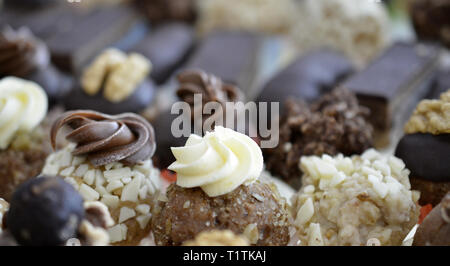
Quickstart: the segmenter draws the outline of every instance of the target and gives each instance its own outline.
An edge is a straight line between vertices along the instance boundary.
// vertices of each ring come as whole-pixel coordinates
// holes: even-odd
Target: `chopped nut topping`
[[[147,77],[151,70],[152,66],[149,60],[140,54],[133,53],[127,55],[119,50],[112,48],[110,48],[101,53],[88,68],[84,71],[81,82],[84,91],[90,95],[96,95],[99,91],[104,83],[104,87],[103,94],[106,99],[112,102],[119,102],[129,97],[144,79]]]
[[[450,89],[448,91],[442,94],[439,100],[423,100],[417,105],[416,109],[411,117],[405,126],[405,133],[409,134],[418,133],[424,133],[439,134],[450,133]]]

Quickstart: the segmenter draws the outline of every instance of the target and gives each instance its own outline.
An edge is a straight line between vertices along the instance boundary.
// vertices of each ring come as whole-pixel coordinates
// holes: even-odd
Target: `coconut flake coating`
[[[327,155],[319,156],[302,157],[300,166],[304,172],[303,185],[300,191],[292,200],[296,218],[295,222],[302,245],[366,245],[369,239],[378,239],[381,245],[401,245],[402,241],[418,220],[419,212],[418,198],[419,192],[411,191],[408,177],[409,171],[401,160],[393,156],[383,156],[371,148],[360,156],[346,157],[339,155],[333,158]]]
[[[258,246],[267,245],[287,245],[289,240],[289,216],[284,200],[279,197],[275,188],[259,181],[256,181],[248,186],[242,185],[233,191],[224,195],[216,197],[209,197],[199,188],[183,188],[173,184],[167,190],[167,201],[160,202],[160,209],[156,211],[152,226],[156,245],[174,246],[195,238],[200,232],[214,230],[230,230],[236,234],[244,234],[250,243]]]

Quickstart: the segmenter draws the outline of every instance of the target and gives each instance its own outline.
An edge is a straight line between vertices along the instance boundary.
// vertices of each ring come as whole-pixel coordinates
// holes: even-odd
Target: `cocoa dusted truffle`
[[[50,62],[50,54],[45,44],[34,36],[28,28],[20,28],[16,31],[10,27],[6,27],[0,31],[0,78],[8,76],[13,76],[33,81],[43,87],[48,97],[51,104],[61,101],[64,96],[71,90],[72,80],[57,70]]]
[[[450,246],[450,191],[442,200],[426,217],[418,228],[414,237],[413,246]]]
[[[277,147],[265,150],[266,166],[271,173],[282,178],[294,187],[299,188],[301,184],[301,178],[302,173],[298,166],[300,157],[306,155],[320,155],[324,154],[335,155],[339,153],[346,155],[359,154],[363,152],[368,148],[372,146],[372,127],[366,120],[369,111],[364,107],[359,106],[356,98],[354,94],[343,88],[336,88],[331,92],[322,96],[321,98],[309,105],[301,101],[296,101],[290,98],[286,104],[287,110],[280,123],[280,141]]]
[[[71,185],[56,177],[37,177],[21,185],[13,194],[9,209],[6,214],[5,225],[20,245],[60,245],[69,239],[76,237],[78,228],[85,214],[83,204],[83,200],[81,196]]]
[[[410,6],[410,12],[414,28],[419,38],[426,40],[435,40],[440,41],[444,46],[450,47],[450,0],[412,0]]]

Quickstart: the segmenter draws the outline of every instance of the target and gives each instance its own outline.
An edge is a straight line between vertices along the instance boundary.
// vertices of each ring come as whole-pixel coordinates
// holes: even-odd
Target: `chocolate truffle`
[[[151,158],[156,148],[154,135],[152,126],[145,119],[134,113],[128,113],[112,116],[88,110],[77,110],[62,114],[59,120],[54,123],[51,133],[52,144],[55,145],[55,138],[63,126],[70,130],[66,137],[71,143],[65,147],[49,155],[43,170],[44,174],[61,176],[64,180],[73,185],[82,196],[86,202],[101,202],[106,205],[114,221],[114,226],[107,227],[110,243],[117,245],[136,245],[149,234],[151,227],[149,222],[152,216],[154,201],[160,186],[159,171],[152,166]]]
[[[331,48],[344,53],[358,66],[364,66],[380,53],[390,41],[389,27],[390,27],[389,15],[384,5],[373,1],[347,0],[304,0],[302,1],[295,1],[297,5],[294,23],[291,28],[290,35],[299,50],[303,52],[323,47]]]
[[[450,0],[413,0],[410,4],[410,12],[414,28],[417,34],[420,39],[440,41],[444,46],[450,47]]]
[[[432,100],[422,100],[405,126],[405,134],[399,142],[396,148],[395,154],[404,161],[407,167],[411,172],[411,184],[414,189],[421,191],[420,205],[424,205],[428,204],[437,205],[450,188],[450,167],[448,163],[443,163],[444,158],[450,158],[450,117],[447,110],[450,102],[450,91],[442,94],[440,99]]]
[[[128,55],[114,48],[110,48],[101,53],[90,65],[86,67],[80,78],[79,85],[66,96],[64,101],[67,109],[85,109],[94,110],[110,114],[117,114],[125,112],[138,112],[142,111],[150,104],[153,99],[156,88],[154,82],[147,77],[152,68],[150,61],[141,55],[136,53],[131,53]]]
[[[158,208],[153,219],[153,232],[156,245],[180,245],[185,241],[193,239],[201,232],[215,229],[222,230],[230,230],[237,234],[242,234],[254,245],[287,245],[289,241],[290,218],[285,199],[280,196],[275,185],[263,182],[259,178],[264,165],[261,149],[252,139],[245,135],[224,127],[216,126],[214,131],[206,133],[204,137],[193,134],[187,140],[185,146],[172,148],[176,161],[167,168],[177,173],[177,182],[169,187],[165,198],[160,201]]]
[[[415,246],[450,246],[450,193],[447,193],[443,198],[441,202],[436,206],[433,209],[425,218],[418,228],[415,234],[413,244]]]
[[[5,222],[6,226],[20,245],[32,245],[36,246],[49,245],[60,245],[71,238],[76,237],[79,224],[84,217],[83,199],[71,185],[56,177],[38,177],[28,181],[20,186],[13,194],[9,209],[7,213]]]
[[[420,207],[417,202],[419,197],[419,192],[411,189],[408,177],[409,172],[402,160],[391,155],[385,156],[373,149],[369,149],[360,156],[345,157],[341,154],[334,157],[328,155],[316,156],[305,156],[301,158],[300,167],[304,173],[302,188],[293,199],[294,214],[296,213],[295,222],[302,245],[322,245],[331,246],[354,245],[358,246],[374,243],[382,245],[401,245],[403,240],[418,221]]]
[[[354,94],[343,88],[337,88],[309,105],[304,102],[289,99],[286,104],[286,113],[282,118],[280,124],[280,140],[278,146],[272,149],[264,149],[267,169],[274,175],[280,177],[295,188],[299,188],[301,183],[301,177],[302,173],[298,166],[300,157],[307,155],[320,155],[324,154],[335,155],[339,153],[346,155],[360,154],[368,148],[372,146],[372,126],[368,123],[366,119],[369,112],[366,108],[360,106]]]
[[[2,102],[0,109],[1,116],[0,129],[0,197],[9,201],[12,193],[16,187],[28,179],[33,177],[39,174],[45,162],[46,156],[52,151],[48,139],[49,124],[54,119],[54,115],[60,111],[56,108],[47,114],[48,101],[44,90],[37,84],[33,82],[14,77],[7,77],[0,80],[0,102]]]
[[[27,28],[21,28],[16,31],[9,27],[5,27],[0,33],[0,77],[10,76],[14,76],[33,81],[42,86],[48,96],[51,104],[59,102],[70,90],[72,85],[72,81],[69,77],[64,75],[60,72],[51,64],[49,51],[46,46],[42,41],[35,38]]]
[[[207,103],[215,102],[219,104],[225,111],[223,123],[226,123],[226,102],[233,102],[242,101],[244,98],[242,91],[237,87],[222,81],[221,79],[214,75],[198,69],[189,69],[181,72],[177,75],[179,86],[176,92],[178,99],[190,105],[190,116],[187,120],[191,121],[191,133],[194,132],[194,126],[198,125],[201,131],[199,134],[203,134],[203,122],[215,114],[209,115],[203,114],[203,109]],[[174,137],[171,131],[171,123],[180,115],[176,114],[171,114],[171,110],[166,110],[159,115],[153,123],[155,126],[155,132],[159,148],[156,152],[156,160],[159,167],[164,168],[173,162],[174,158],[170,151],[170,146],[181,146],[186,140],[187,136],[178,137]],[[202,100],[198,106],[194,105],[194,94],[202,94]]]

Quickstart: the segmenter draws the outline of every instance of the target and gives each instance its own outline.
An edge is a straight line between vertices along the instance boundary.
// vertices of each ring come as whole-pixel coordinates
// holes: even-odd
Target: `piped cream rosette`
[[[263,156],[260,148],[250,137],[227,128],[216,126],[214,132],[207,132],[203,138],[197,135],[193,134],[189,137],[184,147],[174,147],[171,150],[177,160],[167,168],[177,172],[177,185],[188,188],[197,187],[201,187],[206,194],[211,197],[219,196],[231,192],[242,184],[249,184],[256,180],[262,172],[263,166]]]
[[[0,149],[6,149],[18,131],[23,131],[28,132],[35,128],[44,118],[47,112],[48,102],[47,97],[43,89],[37,83],[14,77],[5,77],[0,82]]]

